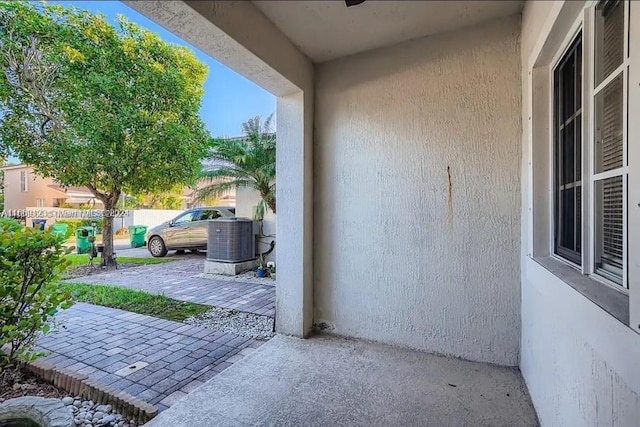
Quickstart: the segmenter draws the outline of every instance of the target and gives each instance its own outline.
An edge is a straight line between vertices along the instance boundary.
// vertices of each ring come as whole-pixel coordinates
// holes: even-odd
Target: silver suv
[[[207,221],[213,219],[224,217],[234,217],[235,208],[219,207],[202,207],[187,210],[172,220],[150,229],[146,235],[147,247],[152,256],[157,257],[163,257],[167,254],[168,250],[206,250],[207,246]]]

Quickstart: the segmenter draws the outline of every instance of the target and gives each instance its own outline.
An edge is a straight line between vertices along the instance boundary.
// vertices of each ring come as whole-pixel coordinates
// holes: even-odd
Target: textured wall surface
[[[556,2],[527,2],[523,15],[521,43],[523,70],[523,158],[522,191],[523,195],[522,214],[523,222],[522,243],[522,329],[520,366],[542,426],[610,426],[637,427],[640,422],[640,336],[528,257],[530,235],[538,238],[540,233],[547,233],[546,229],[533,230],[530,214],[532,194],[530,154],[540,144],[549,144],[546,140],[532,140],[530,136],[530,92],[535,98],[542,95],[532,91],[527,65],[535,59],[535,48],[541,46],[551,27],[550,23],[563,7]],[[573,18],[566,21],[572,24]]]
[[[253,218],[255,212],[255,208],[260,200],[260,195],[256,190],[244,187],[236,189],[236,216],[239,217]],[[271,210],[267,210],[262,224],[263,232],[266,236],[274,236],[272,237],[261,237],[258,242],[257,251],[263,253],[269,249],[271,240],[275,240],[276,230],[276,216]],[[264,258],[268,261],[276,261],[276,247],[272,252]]]
[[[363,338],[476,360],[506,365],[517,365],[520,321],[519,254],[521,95],[519,43],[519,16],[429,38],[421,39],[323,64],[317,68],[316,95],[314,273],[315,322],[337,334]]]

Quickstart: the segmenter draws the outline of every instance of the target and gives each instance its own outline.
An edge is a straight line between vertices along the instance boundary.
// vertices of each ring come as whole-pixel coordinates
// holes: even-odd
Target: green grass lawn
[[[143,265],[158,264],[175,261],[171,258],[150,258],[128,257],[122,257],[118,256],[117,259],[118,263],[125,264],[134,264]],[[89,264],[89,254],[69,254],[65,256],[66,259],[71,261],[71,265],[68,267],[71,268],[87,265]]]
[[[174,300],[162,295],[157,295],[142,291],[106,285],[94,285],[82,283],[63,283],[59,285],[66,291],[70,291],[75,301],[83,302],[120,309],[141,314],[179,322],[189,317],[207,312],[211,307],[204,305]]]

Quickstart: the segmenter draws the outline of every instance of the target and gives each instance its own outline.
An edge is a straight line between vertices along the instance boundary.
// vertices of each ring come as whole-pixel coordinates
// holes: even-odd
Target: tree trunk
[[[105,211],[102,220],[102,232],[103,250],[101,260],[101,266],[109,266],[116,265],[113,256],[114,251],[113,232],[113,212],[115,211],[117,203],[117,198],[115,203],[110,203],[111,200],[105,202]]]

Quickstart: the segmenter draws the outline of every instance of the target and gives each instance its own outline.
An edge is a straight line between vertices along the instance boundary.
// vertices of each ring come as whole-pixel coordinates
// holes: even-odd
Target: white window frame
[[[595,8],[600,0],[588,1],[571,27],[552,60],[548,71],[550,108],[549,113],[549,139],[550,143],[549,154],[549,181],[553,187],[549,204],[549,253],[554,258],[580,271],[584,274],[624,294],[629,294],[629,200],[631,196],[628,185],[629,160],[628,143],[630,131],[628,114],[631,95],[629,91],[630,68],[631,60],[634,56],[629,53],[630,27],[631,16],[629,12],[630,2],[624,0],[624,52],[623,63],[596,87],[594,85]],[[556,230],[555,197],[555,131],[554,71],[579,33],[582,33],[582,138],[581,142],[582,158],[582,229],[582,261],[581,266],[555,253],[555,234]],[[622,285],[613,282],[596,272],[594,258],[596,251],[595,212],[595,183],[605,178],[623,176],[623,270]],[[594,97],[621,73],[623,77],[623,94],[624,98],[623,117],[623,126],[625,130],[623,140],[623,166],[617,169],[595,174],[595,155],[594,151],[595,129]]]

